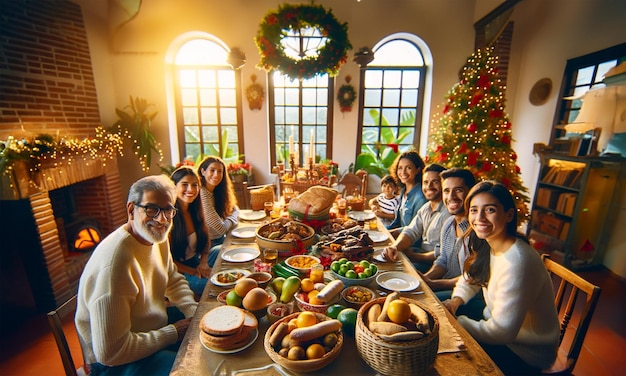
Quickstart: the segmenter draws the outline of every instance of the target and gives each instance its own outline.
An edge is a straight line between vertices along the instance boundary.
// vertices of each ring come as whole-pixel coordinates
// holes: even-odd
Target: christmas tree
[[[528,189],[523,186],[520,176],[520,167],[516,164],[518,156],[511,146],[513,140],[511,130],[512,125],[504,109],[505,103],[504,88],[497,76],[497,56],[493,55],[492,49],[477,50],[467,61],[461,73],[461,80],[448,91],[442,111],[433,120],[431,127],[431,137],[425,159],[427,163],[438,163],[448,168],[453,167],[467,168],[473,172],[477,180],[495,180],[508,187],[515,200],[518,213],[518,225],[528,219]]]

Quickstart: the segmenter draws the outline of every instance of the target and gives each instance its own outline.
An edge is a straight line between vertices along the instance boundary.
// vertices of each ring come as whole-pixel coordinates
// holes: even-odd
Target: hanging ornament
[[[510,145],[511,141],[511,140],[507,135],[503,135],[501,138],[502,143],[507,144],[505,145]]]
[[[478,127],[475,123],[470,123],[467,128],[468,132],[473,133],[477,131]]]
[[[350,112],[353,104],[356,98],[356,92],[353,86],[351,84],[350,86],[351,76],[349,75],[345,77],[346,84],[342,85],[339,89],[337,95],[337,99],[339,103],[341,112]]]
[[[263,86],[255,82],[257,78],[254,74],[251,77],[252,84],[249,85],[245,90],[246,99],[248,100],[250,110],[261,110],[265,95]]]

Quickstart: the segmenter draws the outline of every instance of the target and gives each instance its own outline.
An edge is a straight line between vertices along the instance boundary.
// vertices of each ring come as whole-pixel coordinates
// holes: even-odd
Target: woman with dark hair
[[[203,213],[199,196],[200,188],[200,178],[194,170],[186,165],[174,170],[170,177],[176,186],[176,202],[175,206],[179,213],[173,219],[173,227],[170,233],[170,248],[174,262],[177,266],[179,272],[184,275],[197,298],[201,295],[210,275],[211,268],[208,263],[210,244],[208,232]]]
[[[388,228],[392,230],[391,234],[397,237],[404,227],[408,225],[415,216],[420,208],[427,202],[422,190],[422,175],[425,164],[423,160],[417,152],[412,150],[401,153],[396,159],[390,168],[389,173],[396,181],[401,188],[400,199],[400,205],[398,208],[398,212],[394,221]]]
[[[551,280],[538,254],[517,232],[517,212],[512,195],[504,185],[493,181],[482,181],[473,187],[464,201],[470,227],[464,236],[469,237],[470,255],[464,265],[464,278],[459,279],[452,293],[452,298],[443,302],[450,312],[455,314],[459,306],[467,302],[482,288],[486,305],[483,313],[484,319],[476,321],[464,316],[459,316],[458,321],[483,347],[505,374],[533,374],[551,365],[555,359],[559,340],[559,324],[555,307]]]
[[[209,265],[213,267],[226,233],[234,228],[238,225],[239,211],[233,185],[226,171],[226,165],[221,159],[215,156],[207,156],[200,164],[198,168],[198,174],[200,175],[201,185],[200,195],[205,219],[209,230],[209,234],[211,241],[213,247],[209,256]]]

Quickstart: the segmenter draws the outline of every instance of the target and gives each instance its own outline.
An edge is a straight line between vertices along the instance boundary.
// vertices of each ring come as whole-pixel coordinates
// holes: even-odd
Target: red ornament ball
[[[468,132],[469,132],[473,133],[477,131],[478,127],[475,123],[470,123],[472,124],[469,124],[467,128]]]

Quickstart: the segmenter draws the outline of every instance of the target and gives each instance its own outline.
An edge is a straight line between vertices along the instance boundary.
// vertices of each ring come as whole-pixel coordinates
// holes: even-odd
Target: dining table
[[[273,362],[266,352],[263,343],[264,336],[271,324],[265,315],[258,320],[258,337],[246,348],[236,353],[221,353],[204,347],[200,340],[200,321],[208,311],[223,304],[217,300],[217,296],[229,288],[216,285],[209,281],[206,286],[201,297],[195,314],[179,349],[170,374],[175,376],[194,375],[205,376],[300,375]],[[401,292],[401,296],[415,300],[427,306],[436,316],[439,322],[439,339],[438,352],[432,368],[428,371],[427,375],[503,375],[501,371],[483,349],[445,308],[430,288],[422,279],[411,261],[401,252],[399,262],[384,262],[373,260],[378,267],[378,273],[399,272],[406,273],[419,281],[416,290]],[[345,334],[343,346],[339,355],[328,365],[317,371],[305,374],[334,375],[377,375],[377,372],[364,361],[359,354],[354,335]],[[227,235],[220,252],[222,254],[243,248],[250,252],[254,249],[261,251],[254,238],[240,238],[231,234]],[[254,270],[254,260],[239,262],[228,257],[218,257],[211,274],[230,269]],[[374,256],[395,240],[379,221],[377,236],[378,243],[374,243]],[[260,215],[249,221],[241,220],[237,228],[248,231],[267,222],[269,218],[260,219]],[[368,287],[379,297],[389,292],[373,281]],[[325,278],[333,279],[331,271],[325,271]]]

